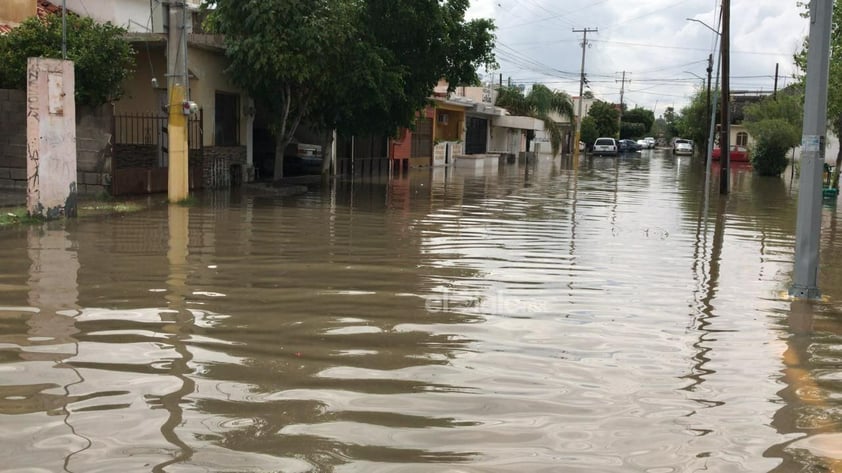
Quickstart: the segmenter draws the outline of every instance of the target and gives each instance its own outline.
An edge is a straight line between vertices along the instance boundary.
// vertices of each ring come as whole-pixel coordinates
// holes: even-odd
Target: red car
[[[748,150],[744,147],[732,145],[730,148],[730,162],[749,162]],[[712,156],[711,154],[713,160],[719,160],[721,156],[721,150],[719,147],[715,147],[712,151]]]

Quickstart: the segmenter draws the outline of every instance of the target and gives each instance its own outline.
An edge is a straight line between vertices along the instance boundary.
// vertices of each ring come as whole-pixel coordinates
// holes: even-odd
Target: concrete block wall
[[[210,189],[228,188],[232,186],[241,184],[243,182],[232,182],[236,179],[240,179],[244,176],[246,163],[246,147],[242,146],[233,146],[229,147],[216,146],[204,148],[203,165],[203,184],[205,188]],[[232,172],[232,165],[239,165],[239,174]]]
[[[23,169],[24,181],[26,177],[26,95],[24,91],[0,89],[0,181],[6,173],[2,170],[17,169]]]
[[[82,194],[96,194],[106,190],[110,184],[111,168],[111,133],[112,107],[108,105],[96,109],[78,107],[76,136],[77,142],[77,193]],[[26,191],[26,91],[0,89],[0,188]]]

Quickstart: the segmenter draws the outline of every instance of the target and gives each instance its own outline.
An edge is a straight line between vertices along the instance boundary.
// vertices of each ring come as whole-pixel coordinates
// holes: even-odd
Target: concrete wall
[[[217,92],[233,94],[240,96],[239,118],[240,124],[239,130],[240,136],[239,144],[246,144],[246,124],[247,118],[243,112],[243,105],[246,104],[247,96],[243,91],[232,84],[227,75],[223,73],[227,66],[227,62],[222,52],[214,52],[201,49],[191,48],[189,55],[189,69],[197,78],[191,81],[191,99],[197,103],[204,111],[204,146],[214,146],[215,114],[215,96]]]
[[[26,107],[27,141],[27,208],[30,215],[38,215],[50,219],[62,217],[75,217],[77,212],[76,110],[74,97],[75,85],[74,63],[70,61],[42,58],[29,58],[27,62],[27,96]]]
[[[80,194],[96,194],[106,190],[110,182],[111,166],[111,127],[112,107],[107,105],[95,110],[80,107],[76,115],[77,189]],[[0,89],[0,187],[26,190],[26,95],[24,91]]]
[[[247,131],[248,117],[244,113],[244,106],[247,102],[247,95],[240,89],[233,85],[229,79],[223,72],[227,66],[224,53],[191,47],[188,53],[189,69],[192,76],[190,83],[191,100],[197,103],[204,113],[203,143],[205,147],[214,146],[215,114],[215,96],[217,92],[240,95],[239,119],[240,123],[239,132],[240,144],[245,145],[247,141]],[[164,47],[157,45],[147,47],[143,45],[135,45],[137,66],[135,74],[124,84],[125,96],[114,105],[117,114],[161,112],[161,105],[166,103],[166,64]],[[157,79],[158,89],[152,87],[152,77]]]
[[[166,103],[167,85],[166,75],[167,67],[164,55],[165,49],[162,44],[151,45],[137,44],[133,46],[136,52],[135,57],[136,71],[123,85],[125,94],[115,105],[115,113],[119,114],[134,113],[162,113],[161,105]],[[153,77],[157,80],[158,88],[153,88],[152,83]]]
[[[127,29],[131,32],[163,32],[163,19],[166,11],[163,7],[164,0],[66,0],[67,7],[70,11],[90,17],[102,23],[109,22]],[[199,8],[201,0],[186,0],[188,7],[195,10]]]

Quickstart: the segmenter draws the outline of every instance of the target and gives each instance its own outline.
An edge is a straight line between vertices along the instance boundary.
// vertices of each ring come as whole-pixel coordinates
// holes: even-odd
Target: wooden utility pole
[[[720,159],[721,166],[720,181],[720,194],[728,194],[730,190],[729,182],[730,178],[730,85],[729,77],[730,71],[730,0],[722,0],[721,52],[722,56],[722,88],[721,111],[721,127],[720,148],[721,152]]]
[[[573,33],[583,32],[581,69],[580,77],[579,100],[576,121],[576,131],[573,146],[573,152],[574,166],[578,163],[579,153],[579,143],[581,139],[582,107],[584,98],[583,95],[584,91],[585,73],[584,74],[586,51],[588,46],[587,35],[590,32],[598,32],[598,29],[584,28],[584,29],[572,29]]]
[[[773,100],[777,100],[778,81],[779,75],[779,63],[776,63],[775,73],[774,86],[773,96]]]
[[[621,82],[620,99],[620,106],[618,120],[618,132],[617,136],[619,140],[621,137],[622,119],[624,111],[624,88],[626,81],[627,83],[626,76],[626,71],[622,71],[622,77],[621,81],[614,80],[617,82]],[[632,82],[629,79],[628,82]]]
[[[713,55],[709,53],[708,61],[708,65],[706,70],[707,74],[706,106],[705,112],[705,117],[710,117],[712,112],[711,93],[711,84],[713,65]],[[706,151],[708,148],[708,143],[712,138],[710,131],[707,128],[705,131],[705,138],[704,145]]]
[[[187,66],[187,41],[186,22],[187,6],[185,1],[181,0],[170,1],[169,8],[169,18],[167,51],[168,103],[168,198],[170,202],[182,201],[188,197],[189,190],[188,169],[188,156],[189,150],[187,129],[189,109],[185,111],[185,105],[188,101],[189,81]]]

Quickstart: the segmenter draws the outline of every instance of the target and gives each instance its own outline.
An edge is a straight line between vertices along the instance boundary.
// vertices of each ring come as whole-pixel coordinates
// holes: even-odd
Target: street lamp
[[[703,77],[691,71],[683,71],[681,72],[689,74],[699,79],[702,81],[702,85],[704,86],[706,79]]]
[[[722,35],[721,34],[720,32],[702,21],[694,18],[686,18],[687,21],[696,22],[702,25],[707,28],[713,32],[718,36]]]
[[[686,18],[686,20],[698,23],[710,30],[715,34],[718,42],[720,42],[719,47],[720,54],[717,55],[716,74],[715,82],[718,86],[714,88],[712,99],[710,95],[710,85],[711,59],[709,56],[708,75],[708,104],[716,103],[718,99],[717,95],[719,90],[720,66],[722,55],[721,33],[704,22],[700,20],[692,18]],[[710,115],[709,131],[707,137],[705,187],[705,195],[707,196],[711,171],[712,156],[715,126],[715,112],[709,104],[708,111]],[[722,154],[721,160],[726,165],[722,168],[729,173],[727,169],[730,151],[726,149]],[[731,133],[727,123],[723,123],[723,129],[727,133]],[[727,181],[727,173],[725,178]]]

